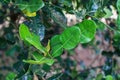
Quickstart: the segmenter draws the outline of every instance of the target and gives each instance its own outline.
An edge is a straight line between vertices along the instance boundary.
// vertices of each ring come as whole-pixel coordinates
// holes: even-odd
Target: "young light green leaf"
[[[60,35],[57,35],[52,38],[50,43],[51,47],[51,53],[53,57],[57,57],[61,55],[63,50],[63,47],[61,42],[60,41]]]
[[[36,52],[35,51],[32,55],[35,60],[23,60],[24,62],[32,64],[46,64],[51,65],[55,62],[54,61],[53,59],[48,59],[50,58],[45,57],[42,55]]]
[[[76,44],[77,46],[80,41],[80,38],[81,32],[79,28],[77,27],[68,27],[70,28],[66,28],[66,29],[60,36],[60,41],[62,44],[63,48],[68,49],[68,50],[71,49],[75,48]]]
[[[25,40],[26,37],[31,37],[31,34],[29,30],[25,24],[21,24],[19,28],[20,39],[21,38],[23,40]]]
[[[113,77],[111,75],[107,75],[106,78],[106,80],[113,80]]]
[[[80,43],[86,43],[90,41],[94,38],[96,31],[97,26],[96,25],[94,21],[92,20],[85,20],[80,23],[76,24],[76,26],[78,26],[81,31],[80,39]]]
[[[23,60],[23,62],[31,64],[44,64],[51,65],[55,62],[54,61],[53,59],[45,58],[45,56],[43,60],[43,58],[39,60]]]
[[[19,28],[19,30],[20,38],[25,41],[26,41],[31,44],[43,53],[44,53],[45,57],[47,53],[47,50],[41,45],[39,36],[34,34],[34,33],[31,34],[27,26],[23,24],[21,24]]]

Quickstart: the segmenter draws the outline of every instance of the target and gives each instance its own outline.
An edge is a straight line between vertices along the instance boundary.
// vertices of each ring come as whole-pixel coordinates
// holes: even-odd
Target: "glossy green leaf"
[[[17,4],[19,8],[23,11],[24,10],[28,12],[35,12],[39,10],[44,6],[44,2],[41,0],[16,0],[16,6]]]
[[[55,57],[60,56],[62,54],[63,48],[62,43],[60,41],[60,35],[57,35],[52,38],[50,43],[52,51],[51,49],[51,53],[54,58]]]
[[[25,40],[31,44],[43,53],[44,53],[45,56],[47,54],[47,50],[41,45],[39,36],[34,34],[34,32],[31,37],[26,37]]]
[[[80,23],[76,24],[76,26],[78,26],[81,31],[80,39],[80,43],[86,43],[90,41],[94,38],[96,31],[97,26],[96,25],[94,21],[90,20],[85,20]]]
[[[20,38],[25,41],[26,41],[31,44],[43,53],[44,53],[45,56],[47,53],[46,49],[41,45],[39,36],[34,34],[34,33],[31,34],[27,26],[23,24],[21,24],[19,28],[19,30]],[[46,53],[46,54],[45,55],[45,53]]]
[[[68,50],[71,49],[75,48],[75,46],[77,46],[80,41],[80,37],[81,33],[80,29],[77,27],[68,27],[70,28],[66,28],[60,36],[60,41],[62,44],[63,48],[68,49]]]
[[[26,37],[31,37],[31,34],[29,30],[25,24],[21,24],[19,28],[20,39],[21,38],[23,40],[25,40]]]

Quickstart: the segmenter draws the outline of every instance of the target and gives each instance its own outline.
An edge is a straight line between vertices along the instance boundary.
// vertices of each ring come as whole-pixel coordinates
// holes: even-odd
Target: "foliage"
[[[6,20],[7,21],[10,22],[8,26],[3,25],[3,26],[0,30],[0,50],[1,50],[5,51],[7,48],[6,55],[11,57],[16,56],[17,56],[17,58],[16,63],[12,64],[12,71],[7,74],[5,79],[8,80],[119,80],[120,76],[117,71],[119,68],[118,64],[117,66],[117,60],[113,57],[119,57],[120,56],[119,51],[120,53],[120,40],[119,42],[120,36],[120,0],[111,0],[113,1],[107,0],[0,0],[0,24],[4,24]],[[94,76],[90,76],[95,73],[96,69],[89,69],[81,71],[77,71],[75,66],[77,65],[76,61],[71,60],[70,58],[71,54],[70,54],[79,44],[86,45],[91,45],[97,47],[98,45],[94,43],[95,37],[97,32],[99,32],[99,31],[103,32],[105,31],[107,32],[101,36],[105,37],[106,41],[112,45],[114,49],[114,51],[108,51],[104,50],[100,53],[106,57],[105,64],[99,69],[103,70]],[[100,19],[103,18],[108,19],[113,15],[110,11],[114,9],[111,6],[116,10],[118,11],[118,18],[117,18],[115,26],[113,25],[103,23]],[[67,26],[67,21],[66,14],[71,14],[76,15],[78,21],[75,25]],[[66,60],[65,58],[64,60],[61,56],[64,51],[68,52]],[[19,22],[22,17],[24,18],[23,22],[19,24]],[[50,71],[56,72],[55,73],[55,74],[50,73],[52,74],[49,75]],[[0,78],[4,80],[1,76],[2,75],[1,73]],[[58,68],[54,67],[56,66],[60,66]],[[54,70],[51,69],[54,68]],[[64,69],[64,71],[61,70]]]

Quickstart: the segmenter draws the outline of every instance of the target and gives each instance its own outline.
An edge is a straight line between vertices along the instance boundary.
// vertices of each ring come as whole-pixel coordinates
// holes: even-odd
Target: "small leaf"
[[[95,80],[102,80],[103,76],[103,74],[101,73],[99,74],[98,74]]]
[[[47,52],[51,51],[50,50],[50,40],[49,40],[47,45],[46,48]]]
[[[77,27],[73,27],[75,26],[67,28],[66,29],[60,36],[60,40],[62,44],[63,48],[68,49],[68,50],[71,49],[75,48],[75,46],[77,46],[80,41],[80,37],[81,33],[80,29]]]
[[[80,39],[80,43],[85,43],[89,42],[94,38],[96,31],[97,26],[96,25],[94,21],[90,20],[85,20],[80,23],[76,24],[76,26],[78,26],[81,31]]]
[[[39,53],[38,52],[34,52],[32,55],[35,60],[37,60],[41,61],[41,60],[45,59],[45,57]]]
[[[104,17],[105,18],[111,18],[109,17],[113,15],[111,11],[107,8],[105,6],[104,10],[106,14]]]
[[[35,60],[23,60],[24,62],[32,64],[46,64],[51,65],[55,62],[54,61],[53,59],[48,59],[50,58],[45,57],[42,55],[36,52],[35,51],[32,55]]]
[[[111,75],[107,75],[106,78],[106,80],[113,80],[113,77]]]
[[[51,49],[51,53],[53,57],[57,57],[61,55],[63,50],[63,47],[61,42],[60,41],[60,35],[57,35],[53,37],[50,41]]]
[[[47,53],[47,52],[45,48],[41,45],[40,41],[39,36],[38,36],[33,33],[31,37],[26,37],[25,40],[31,44],[43,53],[46,53],[44,54],[46,57]]]
[[[23,40],[25,40],[26,37],[31,37],[31,34],[29,30],[25,24],[21,24],[19,28],[20,39],[21,38]]]
[[[94,15],[95,17],[100,18],[104,17],[106,14],[104,10],[100,8],[98,8]]]
[[[46,49],[41,45],[39,36],[34,34],[34,33],[31,34],[27,26],[23,24],[21,24],[19,28],[19,33],[22,40],[26,41],[31,44],[43,53],[48,53],[47,52]],[[43,54],[45,55],[47,54]]]
[[[5,80],[15,80],[16,74],[12,72],[8,73]]]
[[[33,12],[23,11],[24,14],[29,17],[35,17],[36,16],[36,12]]]
[[[41,42],[44,38],[45,34],[45,27],[41,22],[43,21],[40,20],[41,16],[39,15],[36,16],[30,19],[32,20],[28,21],[24,21],[23,23],[27,25],[31,30],[31,32],[35,33],[36,35],[40,36],[40,40]]]

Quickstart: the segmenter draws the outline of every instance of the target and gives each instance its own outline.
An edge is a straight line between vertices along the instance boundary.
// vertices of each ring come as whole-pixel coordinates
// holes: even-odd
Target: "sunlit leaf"
[[[107,75],[106,78],[106,80],[113,80],[113,79],[112,75]]]
[[[58,35],[56,35],[51,39],[50,43],[51,47],[51,53],[53,57],[57,57],[61,55],[63,50],[63,47],[61,42],[60,41],[60,36]]]
[[[25,40],[31,44],[43,53],[47,53],[45,54],[43,55],[46,55],[48,53],[47,52],[45,48],[41,45],[40,41],[39,36],[38,36],[34,34],[32,34],[32,37],[26,37]]]
[[[62,44],[63,48],[68,49],[72,49],[76,47],[74,46],[77,46],[80,41],[80,37],[81,33],[80,29],[77,27],[73,27],[75,26],[68,28],[66,28],[60,36],[60,40]]]
[[[27,26],[23,24],[21,24],[19,28],[19,33],[22,40],[26,41],[31,44],[43,53],[48,53],[47,52],[46,49],[41,45],[40,41],[39,36],[34,34],[35,33],[30,33],[30,32]],[[43,54],[45,55],[47,54]]]
[[[96,29],[97,27],[94,21],[90,20],[85,20],[80,23],[76,24],[76,26],[78,26],[81,31],[80,39],[80,43],[86,43],[91,41],[94,37],[96,33]]]
[[[31,34],[29,30],[25,24],[21,24],[19,28],[20,39],[21,38],[23,40],[25,40],[26,37],[31,37]]]

